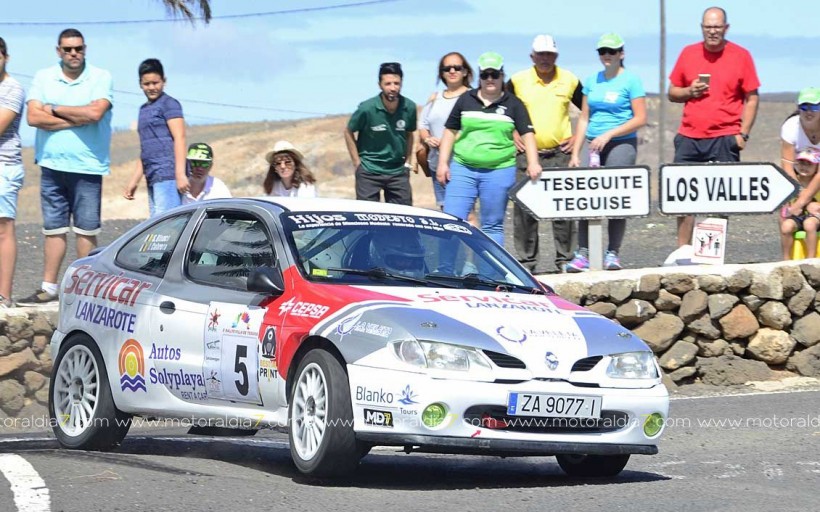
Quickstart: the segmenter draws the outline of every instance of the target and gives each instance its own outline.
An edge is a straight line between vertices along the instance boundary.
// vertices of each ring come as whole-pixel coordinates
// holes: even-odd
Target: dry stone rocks
[[[820,377],[820,344],[818,344],[794,354],[788,361],[786,366],[787,370],[796,371],[804,376],[811,377]]]
[[[655,353],[663,352],[671,346],[683,330],[684,324],[682,320],[675,315],[664,313],[658,313],[655,317],[645,322],[637,328],[633,330],[633,333],[645,341]]]
[[[673,294],[681,295],[695,288],[696,281],[691,275],[679,273],[681,274],[669,274],[661,278],[661,286],[667,291]]]
[[[694,361],[699,349],[695,344],[683,341],[680,341],[675,344],[659,358],[659,363],[664,370],[673,371],[688,365]]]
[[[715,275],[703,275],[697,277],[698,288],[709,294],[721,293],[727,289],[727,284],[726,280],[723,276]]]
[[[744,305],[737,305],[725,316],[719,320],[723,333],[724,339],[729,340],[743,338],[747,338],[755,333],[760,326],[753,313]]]
[[[751,360],[733,356],[723,356],[715,358],[698,358],[695,364],[702,383],[719,386],[740,385],[749,381],[766,380],[770,379],[772,374],[770,368],[764,362]]]
[[[768,328],[761,328],[750,340],[746,348],[747,352],[757,359],[772,365],[778,365],[786,362],[796,345],[796,341],[784,331]]]
[[[587,305],[586,307],[591,310],[607,318],[614,318],[616,313],[616,309],[617,309],[615,305],[607,302],[598,302],[596,303]]]
[[[658,297],[661,287],[661,276],[657,274],[642,275],[638,282],[637,287],[633,294],[635,298],[644,300],[653,301]]]
[[[682,301],[680,297],[664,289],[661,289],[658,294],[658,298],[653,302],[658,311],[672,311],[678,309]]]
[[[806,283],[797,293],[788,299],[788,308],[791,313],[797,316],[803,316],[813,303],[817,294],[813,288]]]
[[[783,291],[782,274],[779,272],[772,272],[768,274],[753,273],[752,282],[749,289],[750,293],[762,298],[780,300],[784,298]]]
[[[697,318],[707,309],[707,304],[708,296],[704,291],[698,290],[691,290],[684,295],[679,309],[678,315],[686,324]]]
[[[807,347],[810,347],[820,342],[820,314],[813,312],[794,322],[791,334],[798,342]]]
[[[752,272],[746,269],[742,269],[727,278],[727,288],[730,293],[735,293],[735,294],[747,289],[751,285],[752,279]]]
[[[760,307],[757,313],[757,317],[760,323],[765,326],[770,327],[774,329],[781,330],[792,324],[791,314],[789,310],[783,303],[775,301],[770,301]]]
[[[720,319],[732,310],[733,307],[737,304],[739,300],[735,295],[719,293],[708,296],[708,303],[709,315],[714,319]]]
[[[615,314],[615,318],[623,325],[627,327],[631,327],[636,326],[655,316],[656,310],[651,303],[644,300],[634,299],[625,303],[618,307]]]

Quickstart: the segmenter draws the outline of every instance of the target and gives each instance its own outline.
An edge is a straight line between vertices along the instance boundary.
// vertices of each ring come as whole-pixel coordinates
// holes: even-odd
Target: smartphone
[[[700,82],[705,84],[708,86],[710,82],[710,79],[711,75],[709,74],[699,74],[698,77]]]

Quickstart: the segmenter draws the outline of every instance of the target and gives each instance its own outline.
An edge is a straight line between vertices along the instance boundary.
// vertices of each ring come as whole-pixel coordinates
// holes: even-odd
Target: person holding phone
[[[745,147],[755,120],[759,102],[758,91],[760,84],[752,57],[748,50],[725,39],[729,26],[726,11],[718,7],[711,7],[704,12],[701,25],[703,41],[684,47],[670,75],[669,100],[678,103],[684,103],[682,119],[676,139],[674,163],[736,162],[740,160],[740,153]],[[691,244],[691,237],[694,225],[694,216],[678,217],[677,243],[679,247]]]

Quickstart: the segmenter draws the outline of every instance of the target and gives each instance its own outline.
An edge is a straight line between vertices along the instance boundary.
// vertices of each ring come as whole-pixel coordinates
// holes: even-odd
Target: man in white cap
[[[513,75],[508,84],[508,90],[517,96],[526,106],[534,127],[541,167],[567,167],[574,143],[569,114],[569,104],[573,104],[580,109],[582,102],[582,86],[578,78],[570,72],[557,66],[558,49],[554,37],[544,34],[534,38],[530,55],[534,65]],[[519,262],[530,270],[534,272],[539,260],[539,246],[538,221],[516,203],[514,209],[514,240]],[[575,226],[573,221],[552,221],[554,243],[556,252],[554,262],[560,273],[573,256]],[[519,152],[517,159],[517,177],[519,181],[526,176],[527,165],[522,141],[516,136],[516,144]]]

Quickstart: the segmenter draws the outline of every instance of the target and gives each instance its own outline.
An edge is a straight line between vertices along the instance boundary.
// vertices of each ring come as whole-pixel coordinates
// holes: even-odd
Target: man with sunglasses
[[[524,103],[533,123],[540,164],[543,168],[556,168],[567,167],[574,142],[569,114],[569,107],[571,103],[580,109],[582,102],[582,87],[578,78],[566,69],[557,66],[558,50],[556,42],[551,35],[537,35],[533,41],[530,56],[533,63],[532,67],[514,74],[508,84],[508,90]],[[519,262],[534,273],[539,259],[539,222],[516,203],[514,207],[514,240]],[[560,273],[573,256],[575,222],[568,220],[557,220],[552,222],[553,238],[556,253],[554,262]],[[518,152],[516,162],[518,181],[527,177],[527,164],[523,141],[516,131],[515,141]]]
[[[727,40],[725,36],[729,28],[726,12],[720,7],[710,7],[704,13],[702,19],[703,42],[690,45],[683,49],[671,73],[668,94],[670,101],[684,104],[681,124],[674,143],[676,163],[735,162],[740,161],[740,153],[745,147],[756,116],[759,101],[758,90],[760,84],[751,54],[744,48]],[[694,222],[694,216],[678,217],[677,241],[679,246],[690,245]]]
[[[45,239],[43,281],[40,289],[18,303],[25,306],[34,306],[56,302],[58,296],[58,272],[65,255],[67,246],[66,235],[72,227],[75,234],[77,257],[85,257],[97,244],[97,235],[101,229],[100,209],[101,205],[102,177],[109,174],[113,87],[111,73],[86,63],[86,47],[83,36],[77,29],[69,28],[60,33],[56,50],[60,64],[39,71],[33,79],[28,101],[27,119],[30,126],[37,128],[35,143],[35,162],[41,166],[41,206]]]
[[[403,73],[400,63],[382,63],[378,72],[380,94],[361,103],[350,119],[344,132],[345,142],[355,169],[356,198],[360,200],[379,201],[383,190],[385,202],[412,205],[412,192],[409,179],[409,171],[415,168],[415,159],[413,138],[417,125],[417,111],[415,103],[401,95]]]

